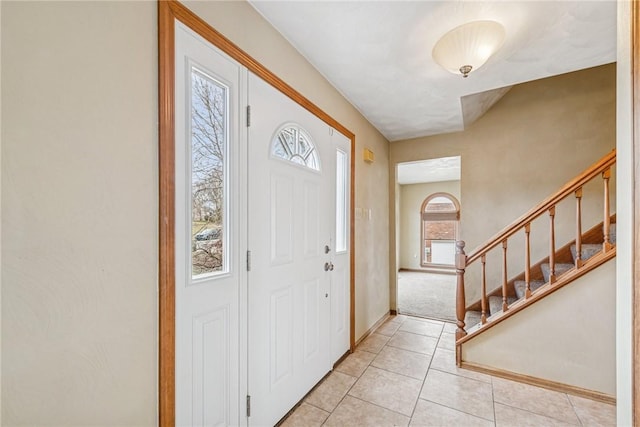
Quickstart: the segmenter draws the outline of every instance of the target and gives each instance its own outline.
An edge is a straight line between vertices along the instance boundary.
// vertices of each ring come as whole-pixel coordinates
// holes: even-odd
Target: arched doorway
[[[452,194],[440,192],[429,195],[422,204],[420,211],[421,241],[421,267],[454,268],[455,256],[455,242],[458,237],[460,214],[460,203]]]

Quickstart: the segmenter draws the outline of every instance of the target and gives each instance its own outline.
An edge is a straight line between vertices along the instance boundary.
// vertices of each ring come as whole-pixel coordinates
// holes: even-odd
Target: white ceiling
[[[398,164],[397,169],[397,181],[399,185],[422,183],[448,181],[459,181],[460,177],[461,163],[460,156],[452,156],[421,161],[402,163]]]
[[[484,101],[462,106],[462,97],[555,75],[614,62],[616,58],[616,1],[472,1],[272,1],[250,0],[251,4],[279,31],[390,141],[462,130],[474,119],[478,118],[494,104]],[[506,38],[503,47],[482,67],[465,79],[446,71],[433,61],[431,54],[434,44],[442,35],[461,24],[477,20],[496,20],[505,26]]]

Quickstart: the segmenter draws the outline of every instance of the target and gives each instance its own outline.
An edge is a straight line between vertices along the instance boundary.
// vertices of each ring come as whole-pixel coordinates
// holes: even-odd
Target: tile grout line
[[[433,338],[439,339],[441,334],[443,333],[441,329],[441,331],[440,334],[436,337],[431,335],[423,334],[420,333],[403,330],[398,329],[394,334],[394,335],[398,332],[400,332],[414,335]]]
[[[432,403],[439,406],[458,412],[486,421],[495,423],[495,421],[483,417],[460,409],[449,406],[448,405],[433,401],[426,398],[419,398],[419,400],[422,400],[426,402]]]
[[[358,381],[361,378],[362,374],[360,376],[356,377],[356,381],[354,381],[352,385],[351,385],[340,399],[333,409],[329,413],[329,415],[321,425],[321,426],[325,425],[327,420],[332,416],[335,411],[340,405],[344,400],[344,399],[348,394],[349,396],[349,392]],[[365,370],[366,372],[366,367]]]
[[[392,412],[399,415],[409,418],[411,421],[411,417],[403,413],[401,413],[395,410],[387,408],[376,403],[367,401],[361,398],[351,395],[348,396],[350,397],[370,405],[375,406],[386,411]]]
[[[420,400],[420,397],[424,388],[425,383],[430,371],[434,356],[435,356],[435,350],[436,350],[441,338],[442,332],[444,330],[444,326],[437,340],[436,345],[434,349],[434,353],[431,357],[428,367],[421,385],[420,390],[411,415],[409,425],[413,420],[413,418],[415,414],[415,411]]]
[[[467,380],[474,381],[481,384],[487,384],[492,385],[492,383],[483,381],[473,378],[466,377],[462,375],[459,375],[455,373],[453,373],[436,368],[430,368],[441,373],[449,375],[452,375],[462,379]]]
[[[571,425],[575,425],[567,422],[566,420],[562,420],[550,415],[543,414],[536,412],[523,408],[502,402],[496,400],[495,403],[514,409],[534,415],[546,418],[555,421]],[[578,426],[583,426],[583,425],[579,417],[578,418],[579,423]]]
[[[402,349],[388,344],[392,337],[398,332],[400,328],[398,328],[390,338],[380,350],[375,358],[369,363],[368,367],[372,367],[391,373],[403,376],[403,377],[419,381],[419,379],[395,372],[382,368],[372,365],[375,360],[385,347],[389,347],[395,349],[402,350],[416,354],[425,356],[429,356],[429,367],[433,358],[433,354],[430,355],[409,350]],[[421,391],[429,369],[427,366],[427,370],[425,373],[425,379],[423,379],[422,384],[415,403],[413,404],[413,408],[409,417],[409,424],[410,424],[417,405]],[[368,402],[352,395],[350,396],[355,398],[382,408],[398,413],[399,412],[386,408],[385,408],[372,402]],[[406,416],[408,415],[402,414],[400,414]]]
[[[321,410],[321,411],[329,413],[330,416],[332,412],[330,412],[325,409],[321,408],[318,406],[312,403],[307,401],[306,398],[305,398],[296,409],[305,404],[312,406],[317,409]],[[290,416],[294,414],[292,412],[292,414]]]
[[[385,347],[391,347],[391,348],[405,351],[410,352],[415,354],[424,355],[434,355],[437,348],[438,347],[434,347],[434,352],[432,353],[425,353],[413,350],[405,349],[407,348],[398,347],[394,345],[388,344],[386,344]]]
[[[425,356],[430,356],[429,365],[426,372],[411,415],[410,422],[413,418],[417,405],[421,398],[420,396],[424,387],[429,371],[432,369],[445,374],[454,375],[458,377],[475,381],[483,384],[487,384],[486,382],[444,371],[431,367],[435,353],[439,349],[446,351],[453,352],[453,350],[441,347],[438,346],[443,338],[442,334],[452,334],[444,331],[444,323],[438,337],[414,333],[409,331],[400,331],[401,325],[387,341],[377,353],[375,358],[371,361],[367,367],[371,367],[395,374],[401,375],[411,379],[417,379],[412,377],[372,365],[375,360],[385,347],[401,350]],[[415,336],[422,336],[436,339],[436,343],[433,354],[428,354],[397,347],[389,343],[393,337],[398,332],[408,333]],[[450,407],[437,402],[433,402],[427,399],[421,399],[446,408],[491,422],[495,424],[495,420],[490,420],[464,411],[459,409]],[[389,409],[361,399],[358,399],[363,401],[385,409]],[[355,396],[351,395],[349,396],[356,398]]]
[[[423,385],[418,396],[418,402],[421,398],[422,390],[423,388],[429,373],[432,369],[446,374],[453,375],[463,378],[468,379],[482,383],[487,385],[487,383],[481,381],[466,377],[461,376],[437,369],[438,368],[432,368],[431,365],[433,361],[433,356],[430,362],[429,367],[425,376],[425,381],[424,379]],[[441,403],[435,402],[425,398],[422,398],[422,400],[456,411],[462,413],[481,419],[492,422],[490,420],[486,419],[477,415],[466,412],[462,410],[445,405]],[[436,345],[436,349],[442,337],[442,332]],[[495,427],[495,412],[494,414],[494,418],[493,422]],[[415,414],[415,407],[414,412]],[[417,408],[417,402],[416,405]]]
[[[333,409],[329,414],[329,415],[321,425],[321,426],[325,426],[326,422],[340,405],[344,400],[346,396],[358,399],[354,396],[349,394],[351,390],[364,374],[378,355],[382,349],[379,350],[378,353],[368,352],[376,356],[369,362],[367,364],[363,370],[353,383],[348,389]],[[353,352],[357,351],[357,347]],[[366,351],[365,349],[360,351]],[[382,348],[386,345],[385,343]],[[349,374],[344,374],[347,375]],[[367,402],[370,403],[372,402]]]
[[[491,378],[490,386],[491,384],[491,389],[492,403],[494,419],[493,422],[494,426],[497,426],[496,404],[495,397],[495,393],[494,388],[493,381]]]
[[[431,355],[435,354],[436,349],[438,348],[438,344],[440,340],[440,334],[438,337],[428,336],[430,335],[416,334],[411,332],[403,331],[396,331],[424,337],[427,338],[435,339],[436,341],[436,345],[434,346],[434,350],[431,354]],[[400,347],[396,345],[390,344],[389,343],[393,337],[392,335],[385,345],[391,347],[411,352],[425,355],[429,355],[431,353],[425,353]]]
[[[485,384],[493,384],[489,381],[490,382],[480,380],[475,378],[472,378],[467,376],[452,372],[446,371],[442,369],[435,367],[431,368],[429,368],[442,373],[458,376],[456,377],[458,377],[462,378],[479,382]]]
[[[582,426],[584,425],[581,419],[577,413],[574,406],[569,397],[568,394],[552,390],[547,389],[533,385],[525,384],[518,382],[514,382],[510,380],[492,376],[492,388],[493,386],[493,379],[496,378],[502,381],[506,381],[510,383],[514,383],[522,386],[522,385],[545,391],[549,391],[553,393],[558,394],[565,397],[574,413],[578,422],[577,426]],[[572,424],[564,420],[559,418],[553,415],[550,415],[537,412],[507,403],[496,400],[495,403],[532,414],[550,419],[555,421],[562,422],[566,424]]]
[[[584,426],[584,424],[574,405],[572,400],[571,399],[568,394],[565,394],[565,395],[579,422],[581,426]]]
[[[355,383],[361,378],[369,367],[371,367],[385,371],[394,374],[403,376],[403,377],[419,381],[419,379],[372,365],[373,363],[384,349],[386,347],[405,351],[425,356],[429,356],[429,366],[428,366],[417,397],[413,405],[413,408],[409,417],[409,424],[410,424],[418,402],[420,398],[420,394],[433,359],[433,354],[427,354],[404,349],[390,345],[389,346],[389,341],[399,332],[402,325],[406,319],[404,319],[400,326],[389,338],[376,355],[376,356],[368,365]],[[406,417],[406,415],[382,406],[375,403],[364,400],[349,394],[353,386],[348,391],[346,395],[359,400],[390,411],[397,413]],[[444,328],[444,324],[439,335],[436,339],[436,345],[434,348],[434,353],[440,338],[440,336]],[[421,334],[412,334],[416,336]]]
[[[356,381],[350,386],[340,400],[329,414],[329,416],[322,422],[321,426],[325,425],[327,421],[344,400],[346,396],[356,399],[361,401],[381,408],[387,410],[397,413],[401,415],[406,416],[395,411],[383,407],[372,402],[368,402],[349,394],[351,390],[355,385],[362,377],[368,368],[372,366],[371,363],[375,360],[382,350],[387,344],[390,339],[390,336],[387,341],[377,353],[367,351],[375,356],[367,365],[362,372],[357,378],[356,376]],[[405,319],[401,320],[400,324],[401,326]],[[373,331],[372,335],[377,332]],[[357,351],[357,347],[353,352]],[[365,351],[367,350],[359,350],[361,351]],[[385,335],[379,334],[383,336]]]
[[[419,381],[422,379],[414,377],[401,373],[389,370],[389,369],[384,368],[370,364],[369,367],[372,367],[392,374],[399,375],[405,378],[410,379],[417,381]],[[429,364],[431,363],[431,359],[430,358]],[[425,372],[425,376],[426,378],[426,374]],[[428,373],[428,368],[427,371]]]

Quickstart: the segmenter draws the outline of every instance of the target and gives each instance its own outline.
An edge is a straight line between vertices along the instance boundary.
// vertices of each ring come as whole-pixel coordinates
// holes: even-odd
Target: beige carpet
[[[447,321],[456,321],[455,309],[456,275],[401,271],[398,274],[398,313],[406,314]]]

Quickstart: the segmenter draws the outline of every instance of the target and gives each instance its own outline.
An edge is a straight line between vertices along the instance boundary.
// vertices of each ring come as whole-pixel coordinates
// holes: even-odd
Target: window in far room
[[[460,206],[458,200],[453,196],[447,193],[434,193],[426,198],[422,204],[420,213],[421,217],[421,266],[453,266],[455,259],[455,245],[458,235],[458,228],[460,216]]]

